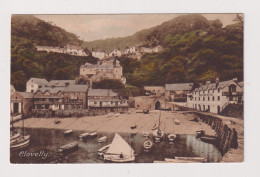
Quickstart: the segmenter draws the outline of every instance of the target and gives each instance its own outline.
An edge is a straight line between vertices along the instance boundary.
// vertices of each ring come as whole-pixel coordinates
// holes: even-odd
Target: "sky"
[[[69,32],[76,34],[81,39],[87,41],[91,41],[100,39],[104,39],[114,37],[123,37],[133,35],[135,32],[155,26],[174,18],[184,14],[130,14],[126,15],[34,15],[37,17],[45,21],[50,22],[64,29]],[[229,24],[236,23],[232,20],[236,17],[236,14],[201,14],[209,20],[213,20],[217,19],[221,20],[224,26]]]

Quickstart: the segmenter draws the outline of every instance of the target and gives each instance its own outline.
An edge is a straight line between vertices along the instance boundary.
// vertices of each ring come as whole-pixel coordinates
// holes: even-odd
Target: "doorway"
[[[12,113],[18,113],[19,103],[13,103],[13,110],[14,112]]]
[[[159,101],[158,100],[155,104],[155,110],[159,110],[161,107],[161,105]]]

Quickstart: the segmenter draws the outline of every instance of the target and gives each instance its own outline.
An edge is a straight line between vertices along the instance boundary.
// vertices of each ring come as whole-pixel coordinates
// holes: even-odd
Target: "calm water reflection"
[[[103,163],[103,161],[97,159],[97,150],[107,144],[111,143],[114,137],[114,133],[98,133],[97,138],[91,139],[87,139],[86,141],[80,141],[78,137],[84,131],[75,131],[72,135],[65,137],[63,135],[63,130],[34,129],[25,129],[25,134],[31,135],[31,141],[29,146],[23,149],[11,151],[11,155],[10,159],[11,163]],[[167,140],[164,140],[163,142],[154,145],[152,151],[148,153],[143,152],[142,145],[144,139],[141,134],[131,135],[127,133],[119,133],[133,148],[137,154],[135,162],[138,163],[151,163],[155,160],[164,160],[164,158],[173,158],[174,156],[207,157],[209,162],[217,162],[221,160],[221,154],[215,146],[200,141],[195,138],[195,135],[177,135],[177,138],[174,144],[169,144]],[[74,141],[78,141],[79,145],[79,149],[76,151],[66,155],[62,155],[57,152],[57,150],[60,146]],[[43,156],[33,157],[29,155],[24,157],[22,153],[26,153],[48,153],[47,159],[46,157],[45,160]],[[108,136],[108,140],[106,143],[100,144],[97,143],[97,139],[105,135]],[[18,129],[16,131],[20,132],[22,130]]]

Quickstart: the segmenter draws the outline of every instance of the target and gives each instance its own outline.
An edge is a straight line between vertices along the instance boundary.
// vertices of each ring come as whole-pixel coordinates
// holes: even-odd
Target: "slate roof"
[[[88,96],[117,96],[118,94],[112,91],[113,90],[105,89],[89,89],[88,94]]]
[[[64,87],[66,86],[66,83],[69,83],[69,85],[75,85],[75,80],[51,80],[48,84],[48,86]]]
[[[47,91],[51,93],[58,93],[59,91],[64,92],[62,91],[66,88],[64,87],[40,87],[42,88],[38,88],[35,93],[39,91],[42,93],[45,93]]]
[[[208,84],[209,85],[204,85],[200,87],[195,89],[195,91],[200,90],[216,89],[218,88],[222,89],[232,82],[235,83],[237,83],[233,81],[235,80],[227,80],[229,81],[225,81],[219,82],[218,87],[216,83]],[[242,85],[237,84],[240,86]]]
[[[166,84],[165,86],[165,90],[174,91],[178,91],[191,90],[193,86],[193,83],[177,83],[175,84]]]
[[[38,78],[33,78],[33,77],[29,79],[29,81],[33,81],[32,82],[40,85],[44,85],[48,84],[48,81],[46,79]]]
[[[67,87],[65,87],[63,91],[66,92],[87,92],[88,90],[88,86],[84,85],[70,85]]]
[[[29,92],[17,92],[25,98],[33,98],[33,93]]]

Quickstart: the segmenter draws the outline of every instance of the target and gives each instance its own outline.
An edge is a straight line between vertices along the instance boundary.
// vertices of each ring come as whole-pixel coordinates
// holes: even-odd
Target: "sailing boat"
[[[175,141],[176,137],[176,134],[172,133],[173,134],[169,134],[168,137],[169,143],[171,144]],[[173,131],[174,129],[174,118],[173,120]]]
[[[160,122],[161,112],[160,110],[159,118],[159,122],[158,129],[156,129],[153,133],[153,137],[155,142],[158,143],[162,141],[163,139],[164,134],[162,130],[160,128]]]
[[[143,144],[144,152],[150,152],[153,146],[153,142],[149,139],[145,140]]]
[[[104,160],[107,161],[120,163],[127,162],[132,162],[135,160],[134,151],[128,143],[117,133],[116,133],[114,138],[111,144],[110,144],[108,149],[104,152],[103,157],[104,155]]]
[[[22,119],[23,127],[22,136],[19,134],[14,135],[10,137],[10,149],[14,149],[21,148],[28,146],[30,141],[30,135],[24,136],[24,118],[22,113]]]

